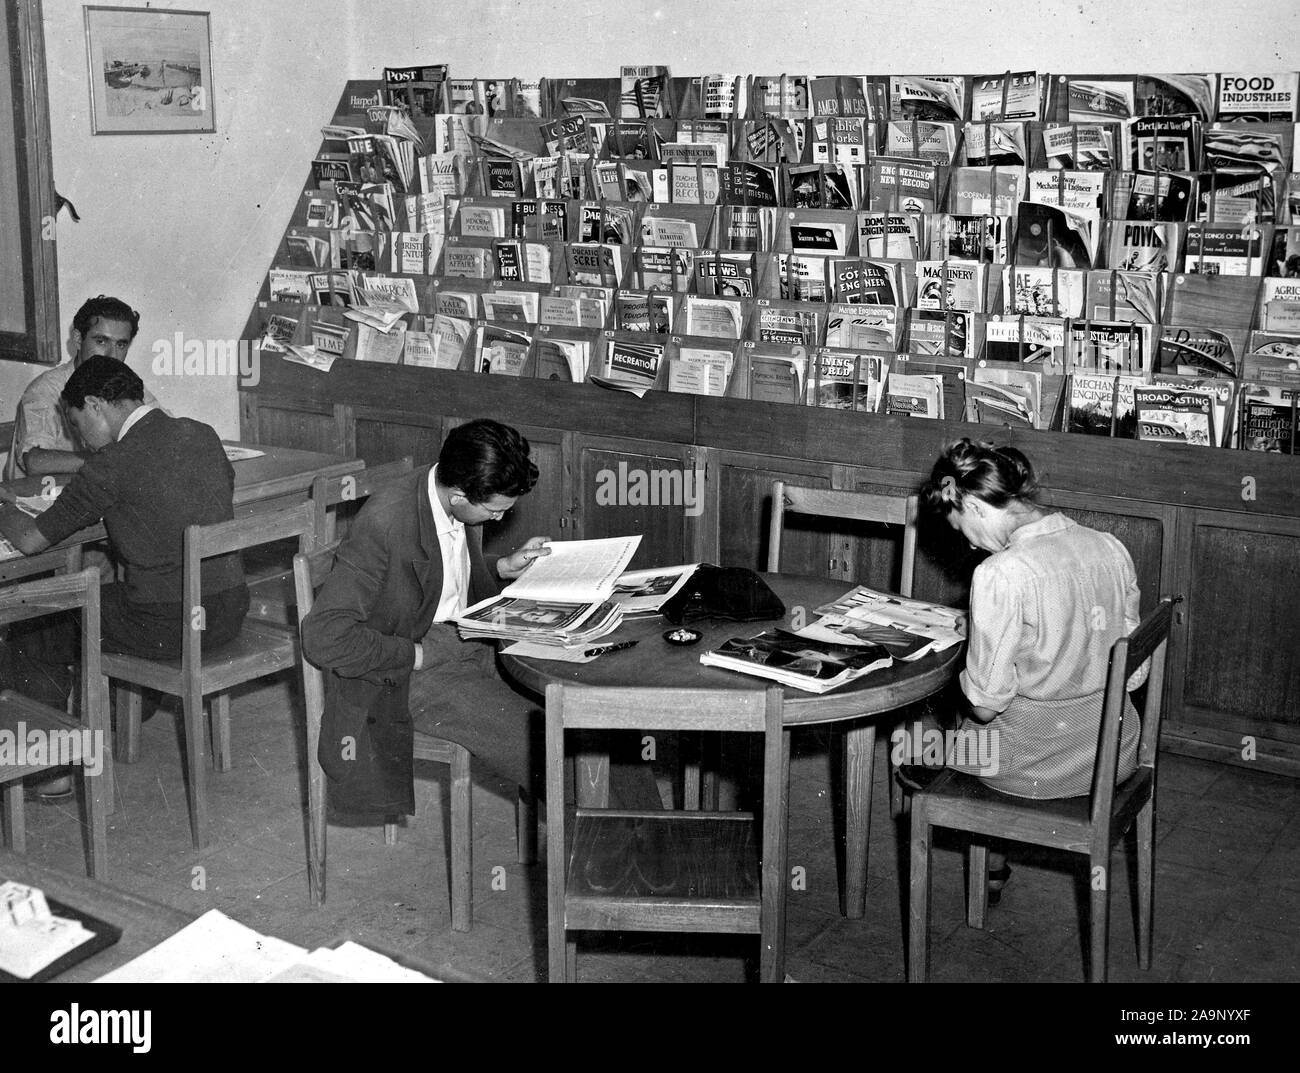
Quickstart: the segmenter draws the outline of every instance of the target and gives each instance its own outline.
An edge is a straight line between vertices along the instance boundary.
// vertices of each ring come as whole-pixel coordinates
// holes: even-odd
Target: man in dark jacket
[[[453,429],[442,446],[438,463],[403,477],[372,495],[357,517],[303,626],[303,654],[327,672],[319,760],[328,777],[331,801],[343,811],[393,815],[414,813],[412,747],[415,728],[465,745],[480,763],[530,791],[533,787],[532,738],[539,723],[530,704],[500,679],[491,642],[460,642],[451,620],[470,606],[499,592],[501,580],[517,578],[533,560],[550,552],[536,536],[509,556],[483,556],[481,525],[500,518],[536,483],[538,470],[529,458],[529,443],[512,428],[483,418]]]

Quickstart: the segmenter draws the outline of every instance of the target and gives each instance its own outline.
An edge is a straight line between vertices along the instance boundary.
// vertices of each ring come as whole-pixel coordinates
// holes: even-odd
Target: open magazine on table
[[[614,588],[642,539],[638,536],[548,543],[552,554],[536,559],[521,576],[504,589],[501,594],[475,604],[455,620],[464,639],[491,638],[567,646],[584,644],[613,631],[621,622],[623,611],[613,599]]]
[[[784,685],[819,694],[835,689],[879,669],[891,666],[894,661],[888,650],[880,645],[835,644],[814,640],[783,630],[767,631],[750,638],[730,638],[713,651],[702,653],[700,664],[736,671],[776,681]]]

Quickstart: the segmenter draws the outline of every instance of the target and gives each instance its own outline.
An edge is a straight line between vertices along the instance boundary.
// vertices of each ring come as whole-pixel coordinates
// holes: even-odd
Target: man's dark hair
[[[126,363],[107,356],[99,355],[88,359],[73,373],[62,392],[62,400],[69,408],[84,409],[86,397],[93,396],[111,403],[125,400],[143,402],[144,388],[142,380]]]
[[[120,299],[103,295],[99,295],[86,301],[74,316],[72,324],[73,329],[83,335],[87,334],[97,319],[125,322],[131,324],[131,340],[138,334],[140,314]]]
[[[538,469],[530,459],[528,441],[513,428],[489,419],[476,419],[452,430],[442,445],[438,461],[438,481],[445,486],[459,488],[472,504],[481,504],[494,496],[515,498],[527,494],[533,487],[538,477]]]

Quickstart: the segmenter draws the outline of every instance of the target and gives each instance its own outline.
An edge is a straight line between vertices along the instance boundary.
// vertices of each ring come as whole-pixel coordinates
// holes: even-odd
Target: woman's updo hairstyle
[[[1013,501],[1033,501],[1038,494],[1038,483],[1032,466],[1022,452],[1012,447],[996,447],[990,443],[975,443],[966,437],[949,446],[935,464],[930,478],[921,489],[922,504],[926,509],[944,514],[960,509],[966,496],[973,496],[994,507],[1003,507]]]

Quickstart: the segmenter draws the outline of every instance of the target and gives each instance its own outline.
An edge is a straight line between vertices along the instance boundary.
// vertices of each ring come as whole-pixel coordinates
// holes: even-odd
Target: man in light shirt
[[[125,568],[122,582],[105,586],[101,593],[102,650],[161,660],[180,659],[184,624],[191,619],[183,600],[183,535],[186,527],[231,520],[234,473],[215,430],[189,418],[174,418],[144,401],[143,382],[124,362],[102,354],[82,361],[61,392],[68,418],[89,453],[55,501],[34,519],[10,505],[0,507],[0,532],[25,555],[34,555],[103,519],[116,560]],[[71,685],[67,665],[77,660],[77,622],[72,614],[14,626],[5,648],[7,664],[4,685],[61,708]],[[249,602],[238,553],[205,560],[203,572],[204,648],[218,646],[238,636]],[[0,499],[12,504],[13,493],[0,488]],[[63,790],[44,790],[45,797]]]
[[[498,677],[494,644],[481,641],[460,642],[451,620],[473,604],[498,593],[502,581],[516,578],[537,558],[550,553],[543,536],[533,537],[509,556],[483,555],[481,525],[500,518],[535,485],[539,471],[530,459],[528,442],[513,428],[482,418],[453,429],[442,445],[437,465],[415,470],[372,495],[356,519],[303,626],[303,654],[327,672],[319,757],[334,806],[346,812],[392,816],[414,813],[413,734],[416,729],[465,745],[480,763],[528,791],[541,788],[540,771],[535,784],[534,739],[541,725],[533,706]]]
[[[124,361],[139,328],[139,313],[118,298],[101,295],[85,302],[74,317],[67,344],[70,360],[38,375],[26,386],[16,410],[13,437],[4,475],[6,481],[23,477],[76,472],[89,456],[89,449],[76,441],[61,404],[61,393],[73,374],[88,358],[101,355]],[[145,405],[157,406],[157,400],[146,390],[141,398]]]

